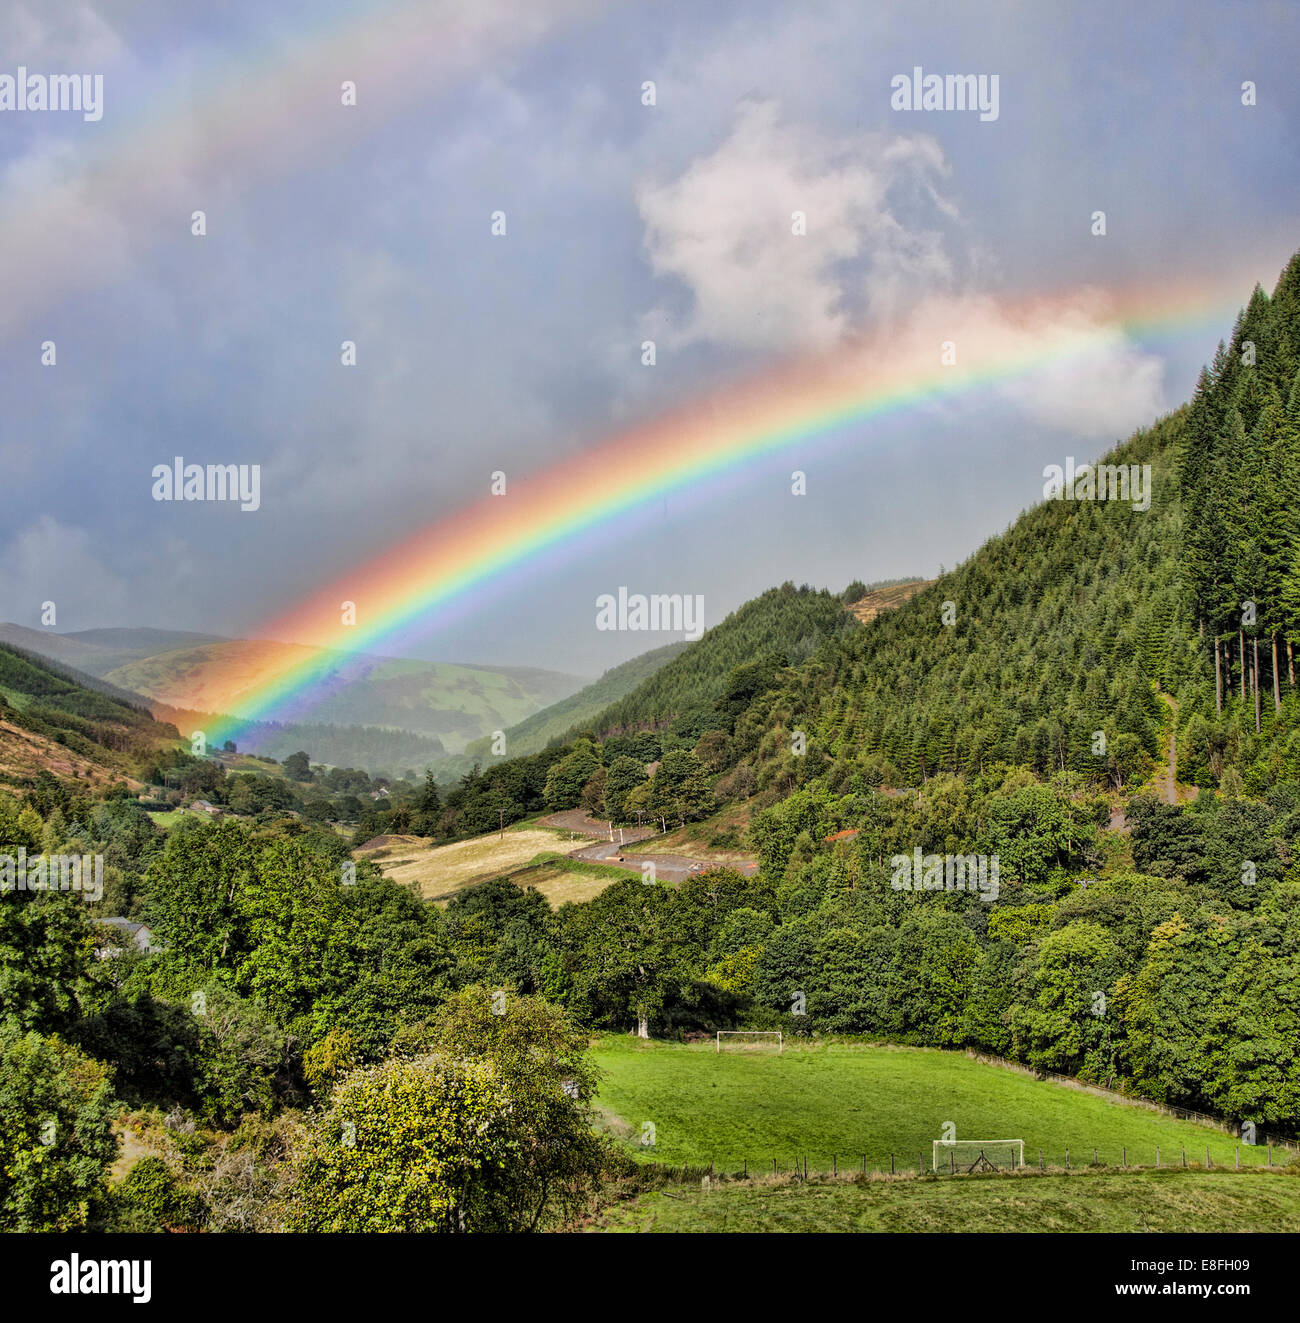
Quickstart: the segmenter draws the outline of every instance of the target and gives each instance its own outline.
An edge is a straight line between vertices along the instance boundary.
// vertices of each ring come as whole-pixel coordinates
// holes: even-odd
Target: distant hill
[[[320,748],[355,756],[343,765],[422,766],[496,730],[506,729],[583,688],[588,679],[538,668],[431,662],[337,653],[340,681],[335,691],[308,714],[311,737]],[[311,657],[314,650],[300,645],[149,628],[106,628],[59,633],[0,623],[0,641],[108,681],[127,693],[144,697],[158,719],[201,730],[215,712],[241,716],[241,704],[283,664]],[[392,757],[379,763],[375,733],[342,735],[327,727],[387,728],[416,738],[394,742]],[[257,741],[271,757],[298,724],[258,727]],[[322,753],[319,760],[333,763],[337,760]]]
[[[7,622],[0,624],[0,642],[74,666],[84,674],[101,677],[110,671],[133,660],[176,649],[223,641],[220,636],[183,631],[174,631],[146,628],[97,629],[60,633],[50,630],[39,630]]]
[[[47,659],[0,642],[0,781],[20,786],[43,770],[59,777],[77,777],[92,786],[125,779],[134,760],[178,738],[174,726],[157,722],[136,695]]]
[[[640,655],[607,671],[597,681],[505,730],[506,746],[512,756],[521,756],[538,752],[551,741],[562,737],[570,730],[594,719],[610,705],[630,693],[692,644],[680,640]],[[486,758],[490,751],[490,740],[472,743],[465,751],[468,757]]]
[[[337,681],[332,691],[307,713],[312,722],[343,726],[388,727],[436,739],[455,752],[474,739],[508,727],[580,689],[585,681],[579,677],[532,668],[475,666],[337,653]],[[315,649],[265,640],[230,640],[173,650],[130,661],[106,673],[112,682],[174,708],[240,715],[244,704],[280,667],[310,658]]]
[[[101,650],[90,645],[51,631],[33,629],[10,622],[0,623],[0,643],[21,649],[26,652],[74,666],[88,675],[101,657]]]
[[[63,634],[63,638],[98,650],[100,657],[91,673],[100,675],[129,661],[183,648],[228,641],[224,636],[205,633],[140,627],[136,628],[110,628],[73,631]]]
[[[296,751],[307,752],[311,762],[364,770],[370,773],[400,777],[409,769],[421,774],[426,767],[439,765],[446,758],[446,751],[438,738],[385,727],[320,723],[256,723],[241,731],[237,746],[241,752],[271,757],[280,762]]]

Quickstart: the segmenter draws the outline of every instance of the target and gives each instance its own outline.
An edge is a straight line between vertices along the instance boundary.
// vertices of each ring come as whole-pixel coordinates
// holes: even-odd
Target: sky
[[[1292,3],[882,4],[592,4],[517,0],[176,4],[158,0],[16,2],[0,11],[0,74],[102,74],[102,114],[0,109],[0,619],[38,628],[51,601],[60,631],[132,624],[262,638],[298,602],[487,494],[493,472],[517,481],[794,359],[906,338],[921,311],[976,307],[990,337],[1022,299],[1050,293],[1060,319],[1104,326],[1119,291],[1197,286],[1244,304],[1255,280],[1270,288],[1300,240],[1300,12]],[[394,655],[546,667],[587,676],[681,635],[598,630],[596,598],[619,591],[701,595],[708,625],[783,580],[829,587],[950,569],[1042,497],[1044,465],[1091,458],[1184,400],[1231,319],[1143,334],[1117,326],[1090,352],[982,390],[871,418],[683,488],[573,538],[554,555],[510,568],[384,645]],[[154,468],[185,462],[259,465],[261,503],[156,501]],[[998,76],[998,115],[894,108],[891,79],[922,72]],[[792,498],[792,470],[806,472],[807,495]]]

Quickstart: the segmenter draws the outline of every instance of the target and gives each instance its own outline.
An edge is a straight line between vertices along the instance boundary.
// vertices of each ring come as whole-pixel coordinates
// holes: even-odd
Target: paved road
[[[653,827],[622,828],[622,843],[608,841],[609,823],[591,819],[579,809],[555,814],[543,820],[544,824],[598,838],[591,844],[570,853],[570,858],[603,863],[641,875],[643,862],[654,862],[657,880],[679,882],[710,867],[710,862],[672,853],[630,853],[636,843],[658,834]],[[752,876],[759,869],[755,860],[741,860],[729,863],[717,862],[722,866],[733,867],[746,876]],[[616,838],[620,833],[620,829],[614,828]]]

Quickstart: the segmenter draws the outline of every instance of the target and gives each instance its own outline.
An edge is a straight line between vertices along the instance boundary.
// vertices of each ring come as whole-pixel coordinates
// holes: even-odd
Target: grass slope
[[[1172,1171],[1096,1171],[1071,1174],[910,1179],[797,1181],[786,1179],[715,1183],[708,1191],[696,1186],[657,1190],[606,1210],[590,1229],[620,1232],[1068,1232],[1300,1232],[1300,1178],[1280,1172]]]
[[[502,834],[496,833],[432,848],[423,839],[412,837],[378,837],[379,844],[368,843],[356,851],[358,857],[372,859],[386,875],[402,885],[417,884],[426,900],[445,900],[467,885],[512,871],[534,861],[539,854],[554,851],[565,835],[554,830],[532,827],[508,829]]]
[[[933,1142],[951,1121],[957,1138],[1022,1138],[1027,1162],[1064,1166],[1068,1146],[1072,1166],[1091,1163],[1094,1146],[1102,1164],[1132,1164],[1154,1164],[1159,1144],[1162,1164],[1178,1163],[1185,1144],[1189,1162],[1204,1162],[1207,1144],[1214,1164],[1232,1165],[1238,1141],[1222,1131],[938,1050],[880,1046],[841,1041],[787,1044],[785,1052],[715,1052],[713,1044],[679,1045],[610,1035],[598,1040],[593,1056],[605,1074],[598,1097],[610,1130],[642,1154],[669,1163],[716,1164],[719,1171],[769,1169],[773,1158],[785,1169],[806,1155],[810,1170],[830,1170],[833,1155],[856,1169],[866,1155],[868,1169],[889,1169],[891,1152],[899,1165],[916,1171],[919,1154],[929,1166]],[[657,1143],[652,1152],[639,1147],[642,1123],[654,1122]],[[1241,1145],[1241,1164],[1264,1164],[1266,1151]]]

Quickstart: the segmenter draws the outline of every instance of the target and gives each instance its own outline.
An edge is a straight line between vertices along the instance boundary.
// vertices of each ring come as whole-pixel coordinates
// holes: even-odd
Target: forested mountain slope
[[[768,678],[775,668],[805,662],[828,640],[857,628],[856,621],[846,612],[841,599],[825,591],[786,584],[766,592],[736,610],[620,701],[612,704],[587,725],[600,735],[667,726],[677,735],[698,735],[714,726],[713,706],[735,680],[734,669],[744,666],[752,668],[751,684],[756,691],[760,677]]]
[[[1045,499],[957,568],[895,611],[837,639],[751,704],[735,726],[737,756],[781,756],[771,731],[806,731],[811,759],[799,769],[803,780],[834,764],[839,783],[857,771],[871,784],[915,785],[939,771],[976,773],[993,761],[1025,765],[1042,774],[1071,769],[1120,787],[1160,757],[1169,712],[1157,688],[1177,702],[1179,775],[1204,787],[1226,782],[1257,793],[1281,779],[1300,776],[1294,653],[1300,638],[1300,260],[1292,259],[1271,297],[1258,288],[1189,404],[1119,446],[1100,463],[1151,466],[1150,506],[1131,499]]]
[[[1153,500],[1145,512],[1126,501],[1048,501],[1027,512],[1005,533],[990,540],[968,561],[890,613],[836,639],[744,712],[735,729],[741,749],[754,749],[772,728],[806,731],[812,760],[806,774],[830,759],[864,773],[871,784],[916,785],[937,771],[975,772],[994,760],[1027,765],[1044,774],[1064,768],[1104,775],[1109,764],[1157,754],[1162,710],[1152,682],[1176,689],[1190,681],[1200,667],[1178,569],[1181,518],[1176,488],[1181,411],[1118,447],[1106,460],[1152,467]],[[1105,754],[1094,753],[1097,731],[1105,732]]]
[[[1300,253],[1289,263],[1271,297],[1257,286],[1229,341],[1202,374],[1186,418],[1180,489],[1185,531],[1183,561],[1189,609],[1196,622],[1198,681],[1181,708],[1180,762],[1184,776],[1205,786],[1223,778],[1256,792],[1280,778],[1300,775],[1294,652],[1300,639]]]

